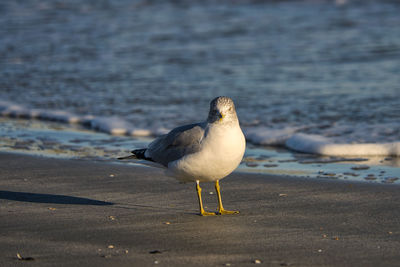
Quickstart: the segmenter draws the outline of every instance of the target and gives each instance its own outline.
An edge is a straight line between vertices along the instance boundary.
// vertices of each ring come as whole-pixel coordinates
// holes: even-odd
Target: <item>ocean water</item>
[[[291,169],[286,163],[305,152],[311,157],[330,156],[326,162],[337,162],[337,159],[368,159],[368,165],[394,167],[394,176],[399,175],[397,159],[400,153],[400,4],[396,1],[117,1],[28,1],[1,1],[0,7],[0,112],[3,117],[16,117],[72,123],[96,131],[127,136],[135,142],[144,136],[158,136],[177,126],[206,119],[210,100],[219,95],[227,95],[234,99],[241,124],[252,150],[248,154],[250,159],[243,163],[250,169],[261,172],[275,167],[256,168],[254,158],[262,161],[257,166],[272,165],[264,160],[274,154],[282,169]],[[4,119],[2,134],[12,134],[16,124]],[[31,133],[29,122],[24,129]],[[259,152],[269,146],[269,152]],[[314,175],[319,171],[311,168]]]

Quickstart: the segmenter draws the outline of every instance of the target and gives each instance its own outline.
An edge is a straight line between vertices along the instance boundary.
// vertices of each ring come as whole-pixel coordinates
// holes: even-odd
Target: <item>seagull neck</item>
[[[216,122],[210,123],[209,121],[208,126],[208,128],[213,129],[211,128],[221,129],[230,128],[239,126],[239,121],[237,120],[229,120],[231,121]]]

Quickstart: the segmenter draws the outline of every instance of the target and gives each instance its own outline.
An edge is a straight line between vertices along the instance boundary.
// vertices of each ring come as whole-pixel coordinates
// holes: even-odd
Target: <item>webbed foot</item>
[[[203,210],[202,210],[199,215],[204,216],[213,216],[218,215],[216,213],[212,212],[207,212]]]
[[[226,215],[235,214],[239,214],[239,211],[231,211],[223,209],[221,211],[220,209],[217,213],[217,215]]]

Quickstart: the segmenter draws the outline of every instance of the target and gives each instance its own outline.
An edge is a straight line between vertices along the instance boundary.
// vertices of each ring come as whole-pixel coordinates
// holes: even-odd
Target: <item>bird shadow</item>
[[[0,199],[16,201],[36,203],[59,204],[83,205],[95,205],[100,206],[109,205],[113,205],[113,203],[85,198],[77,197],[62,195],[46,194],[34,193],[23,192],[5,191],[0,190]]]

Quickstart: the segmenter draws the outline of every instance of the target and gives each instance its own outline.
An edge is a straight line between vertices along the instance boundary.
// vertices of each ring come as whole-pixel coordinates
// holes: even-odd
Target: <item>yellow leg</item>
[[[215,213],[207,212],[204,210],[201,196],[201,192],[202,190],[199,184],[199,181],[196,181],[196,189],[198,197],[200,210],[200,215],[203,216],[207,216],[216,215]]]
[[[238,211],[229,211],[224,209],[222,204],[222,200],[220,190],[219,182],[218,179],[215,183],[215,188],[217,192],[218,198],[218,205],[219,203],[218,213],[219,215],[232,214],[237,214],[240,212]]]

